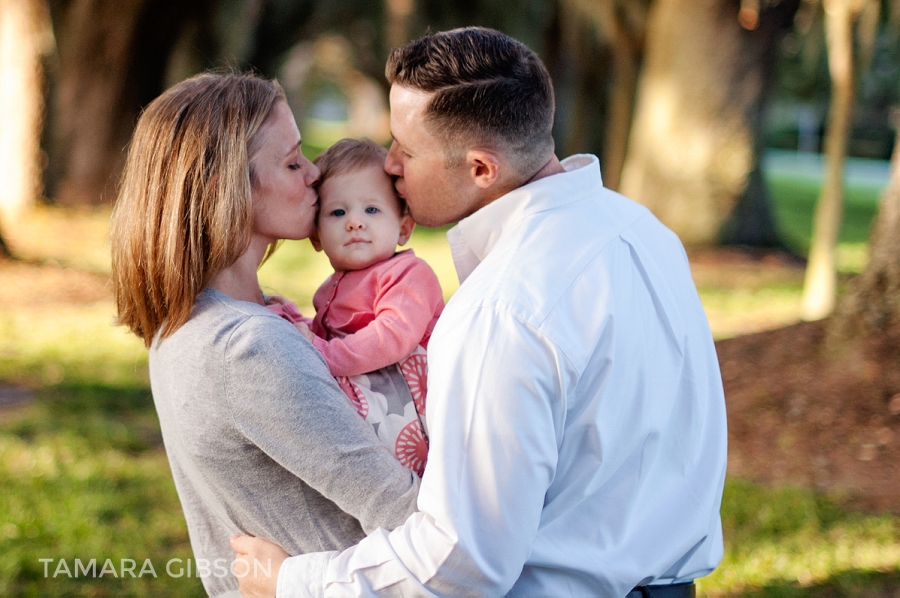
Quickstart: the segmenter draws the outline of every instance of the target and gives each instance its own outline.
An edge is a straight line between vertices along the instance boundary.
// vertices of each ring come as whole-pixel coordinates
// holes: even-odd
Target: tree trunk
[[[10,249],[8,245],[4,239],[0,231],[0,259],[9,259],[13,257],[12,251]]]
[[[900,331],[900,133],[896,137],[892,157],[889,183],[882,196],[878,213],[874,222],[870,242],[869,261],[863,273],[854,278],[847,293],[842,297],[835,314],[829,325],[829,336],[832,341],[840,339],[861,338],[889,330]],[[900,126],[900,115],[895,115],[895,127]]]
[[[55,18],[59,48],[58,76],[55,80],[50,148],[51,155],[49,178],[50,190],[56,201],[63,205],[97,204],[111,197],[123,156],[122,151],[131,131],[122,131],[123,100],[137,26],[146,0],[71,0],[64,13]]]
[[[35,199],[41,192],[41,155],[39,142],[43,116],[43,59],[53,48],[48,8],[44,0],[0,0],[0,120],[0,182],[0,224],[9,227],[14,226],[19,217],[34,205]],[[8,254],[8,248],[0,239],[0,254]]]
[[[619,188],[628,142],[628,135],[634,113],[634,102],[647,22],[647,3],[643,1],[622,2],[622,0],[564,0],[564,4],[575,18],[577,25],[585,21],[590,23],[598,39],[608,45],[612,56],[612,80],[609,86],[609,108],[606,120],[606,132],[601,163],[603,172],[603,185],[614,190]],[[584,131],[584,126],[577,126],[578,131]],[[585,101],[597,101],[586,97]]]
[[[824,0],[827,49],[832,92],[825,142],[825,177],[814,220],[814,227],[804,285],[802,308],[802,317],[807,320],[821,319],[833,311],[836,299],[836,287],[837,279],[834,253],[839,233],[842,214],[843,192],[843,171],[851,122],[855,90],[853,56],[853,23],[855,18],[852,0]]]
[[[725,226],[749,184],[750,176],[758,164],[758,142],[761,111],[774,62],[772,49],[793,17],[800,2],[779,2],[759,14],[754,31],[742,30],[737,2],[726,0],[659,0],[650,7],[644,64],[638,87],[638,97],[621,184],[622,192],[647,206],[691,248],[720,244]],[[771,226],[772,218],[761,220]]]
[[[47,142],[49,161],[45,179],[49,195],[62,205],[96,204],[112,200],[124,157],[124,152],[140,109],[161,92],[170,54],[186,22],[209,9],[210,0],[186,2],[179,0],[51,0],[52,17],[58,44],[58,66],[52,87]]]
[[[386,49],[388,53],[393,49],[405,45],[409,40],[409,33],[408,31],[410,18],[413,11],[413,0],[384,0],[385,17],[385,32],[384,37],[387,47]]]

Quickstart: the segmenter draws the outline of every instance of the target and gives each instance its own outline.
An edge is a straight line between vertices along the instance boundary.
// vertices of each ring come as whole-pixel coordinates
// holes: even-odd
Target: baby
[[[411,250],[395,251],[409,240],[415,225],[403,200],[397,196],[390,178],[382,168],[388,150],[370,140],[342,139],[321,154],[315,161],[321,172],[318,188],[320,204],[316,232],[310,239],[316,251],[324,251],[335,271],[314,294],[315,319],[304,318],[293,304],[279,298],[268,307],[293,323],[323,355],[331,371],[362,417],[372,424],[379,438],[389,446],[404,465],[421,475],[427,458],[427,430],[425,426],[426,346],[444,305],[441,288],[433,270]]]

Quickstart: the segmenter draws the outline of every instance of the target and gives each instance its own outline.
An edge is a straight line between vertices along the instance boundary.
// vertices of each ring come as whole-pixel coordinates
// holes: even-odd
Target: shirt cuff
[[[283,562],[278,574],[276,590],[276,598],[324,598],[324,575],[326,566],[334,552],[318,552],[288,558]]]

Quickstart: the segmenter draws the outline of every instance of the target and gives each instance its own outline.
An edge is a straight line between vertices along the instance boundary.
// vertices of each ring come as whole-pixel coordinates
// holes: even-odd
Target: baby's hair
[[[328,178],[372,166],[383,168],[388,152],[387,148],[367,138],[343,138],[325,150],[313,161],[320,171],[320,176],[316,184],[318,190]],[[407,207],[406,202],[395,193],[401,215],[407,214]]]

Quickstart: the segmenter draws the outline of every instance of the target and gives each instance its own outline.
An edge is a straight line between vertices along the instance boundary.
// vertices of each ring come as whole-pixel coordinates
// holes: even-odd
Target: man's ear
[[[322,252],[322,247],[320,239],[319,240],[318,230],[314,230],[312,234],[309,237],[310,242],[314,249],[318,252]]]
[[[415,227],[415,223],[410,215],[407,213],[401,217],[400,224],[400,228],[398,241],[398,245],[403,246],[408,242]]]
[[[487,189],[497,182],[500,176],[500,161],[496,153],[488,150],[480,149],[472,149],[467,152],[466,157],[466,164],[469,169],[472,179],[476,186],[482,189]]]

